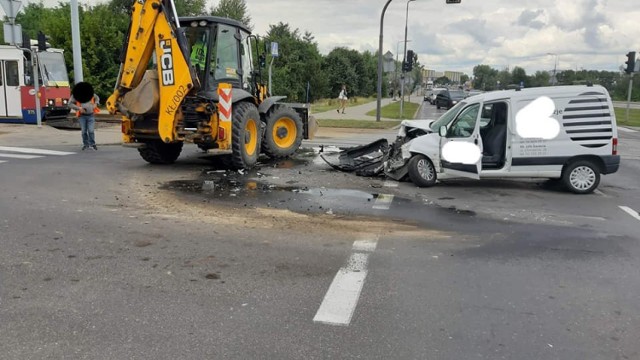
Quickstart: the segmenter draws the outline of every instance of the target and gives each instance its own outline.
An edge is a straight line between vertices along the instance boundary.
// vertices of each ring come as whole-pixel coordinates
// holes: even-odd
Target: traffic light
[[[37,35],[38,45],[38,51],[46,51],[47,47],[47,36],[41,31],[39,31]]]
[[[635,68],[636,57],[636,53],[635,51],[631,51],[626,55],[627,57],[627,61],[625,62],[626,66],[625,71],[628,75],[634,72]]]
[[[414,50],[407,50],[406,59],[406,60],[403,64],[403,70],[404,72],[408,72],[412,71],[415,55],[413,51]]]

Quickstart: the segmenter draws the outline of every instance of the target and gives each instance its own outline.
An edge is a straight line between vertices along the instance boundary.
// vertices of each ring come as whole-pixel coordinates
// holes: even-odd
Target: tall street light
[[[555,53],[547,53],[547,55],[555,56],[554,65],[553,78],[552,85],[555,86],[557,81],[556,75],[558,59],[558,55]]]
[[[406,61],[407,42],[408,24],[408,13],[409,3],[417,0],[409,0],[407,1],[406,10],[405,30],[404,39],[403,66]],[[404,69],[404,65],[401,74],[401,92],[400,115],[401,120],[403,117],[404,93],[404,73],[405,75]]]
[[[395,87],[397,82],[397,69],[399,50],[399,45],[405,41],[403,40],[401,40],[397,42],[396,53],[395,67],[394,76],[394,92],[392,95],[392,96],[395,101],[395,91],[397,88]],[[411,42],[411,40],[406,40],[406,42]]]
[[[383,61],[382,53],[383,43],[383,28],[384,16],[388,6],[392,0],[387,0],[387,1],[382,11],[380,23],[379,43],[378,56],[378,67],[377,96],[376,117],[376,121],[381,121],[381,107],[382,85]]]

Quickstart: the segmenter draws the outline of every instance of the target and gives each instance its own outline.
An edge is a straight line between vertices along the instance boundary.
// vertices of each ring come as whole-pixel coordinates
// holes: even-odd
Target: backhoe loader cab
[[[184,28],[190,51],[190,64],[195,70],[201,85],[201,90],[207,92],[217,92],[218,83],[230,83],[232,87],[246,90],[252,93],[254,89],[251,83],[252,66],[250,32],[244,25],[231,19],[215,17],[189,17],[180,19],[180,24]]]
[[[300,146],[303,138],[311,138],[315,132],[315,121],[309,115],[309,108],[306,104],[298,105],[279,103],[283,96],[268,96],[269,92],[263,83],[259,71],[255,71],[252,46],[258,42],[246,26],[232,19],[208,16],[178,18],[171,0],[140,0],[133,3],[130,31],[125,38],[121,69],[113,95],[106,101],[109,112],[123,114],[122,130],[124,143],[137,147],[143,159],[151,163],[162,164],[172,163],[178,158],[184,142],[192,142],[208,152],[231,155],[231,164],[237,168],[252,168],[261,153],[273,158],[290,157]],[[149,62],[156,64],[154,69],[148,69]]]

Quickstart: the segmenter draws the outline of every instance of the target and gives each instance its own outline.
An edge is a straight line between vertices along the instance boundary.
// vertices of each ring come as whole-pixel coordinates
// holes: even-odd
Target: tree
[[[178,16],[197,16],[204,15],[205,13],[206,0],[174,0],[175,5]],[[129,4],[132,0],[128,0]]]
[[[298,29],[292,30],[289,25],[281,22],[276,25],[271,25],[264,41],[279,43],[279,57],[274,59],[273,68],[273,85],[272,93],[278,95],[286,95],[290,101],[307,101],[307,83],[311,89],[310,100],[318,98],[328,90],[326,80],[322,76],[323,61],[315,42],[309,41],[312,35],[307,33],[306,40],[302,39]]]
[[[446,85],[450,84],[450,79],[447,77],[446,76],[442,76],[435,79],[434,84],[435,85]]]
[[[549,86],[550,82],[550,74],[546,71],[536,71],[535,75],[529,78],[529,87],[540,87]]]
[[[518,85],[522,84],[526,87],[530,87],[529,79],[526,74],[526,71],[522,68],[517,66],[515,67],[514,67],[511,73],[511,83],[514,84]]]
[[[251,18],[248,14],[247,7],[245,0],[220,0],[220,1],[217,7],[212,7],[210,11],[210,15],[231,18],[237,20],[242,23],[250,29],[253,30],[253,26],[251,23]]]
[[[477,89],[490,91],[495,89],[497,79],[498,71],[492,68],[488,65],[476,65],[473,69],[474,79],[473,88]]]

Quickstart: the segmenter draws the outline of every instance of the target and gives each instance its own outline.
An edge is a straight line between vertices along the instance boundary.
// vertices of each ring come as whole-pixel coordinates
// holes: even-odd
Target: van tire
[[[430,187],[435,185],[437,178],[437,174],[434,166],[432,162],[426,157],[422,155],[415,155],[409,160],[408,167],[408,173],[409,177],[414,184],[419,187]]]
[[[562,180],[565,186],[572,192],[578,194],[587,194],[593,192],[598,187],[600,180],[600,169],[593,162],[586,160],[578,160],[567,165],[563,171]]]

